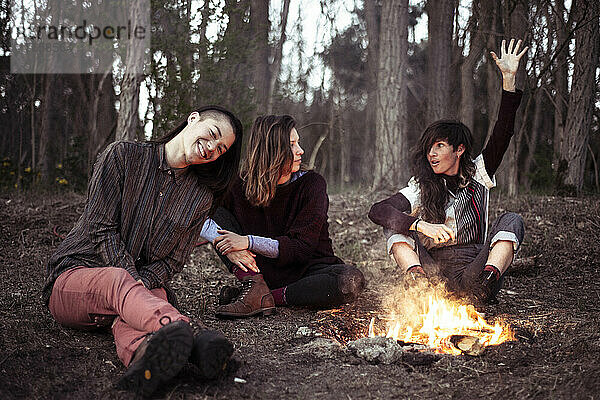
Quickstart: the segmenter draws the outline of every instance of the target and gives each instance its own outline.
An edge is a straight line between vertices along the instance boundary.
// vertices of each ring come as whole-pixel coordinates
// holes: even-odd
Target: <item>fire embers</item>
[[[416,344],[423,345],[437,353],[478,355],[482,353],[486,346],[495,345],[514,339],[513,333],[507,325],[498,321],[491,325],[475,309],[472,305],[462,304],[457,300],[449,299],[442,285],[432,286],[428,284],[423,284],[401,290],[384,300],[384,309],[393,310],[390,316],[382,319],[385,323],[385,329],[380,328],[374,317],[371,321],[368,332],[368,337],[376,337],[380,336],[391,338],[407,345]]]

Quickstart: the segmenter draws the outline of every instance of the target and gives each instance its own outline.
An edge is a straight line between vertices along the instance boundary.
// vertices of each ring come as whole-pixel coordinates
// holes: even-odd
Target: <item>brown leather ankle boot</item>
[[[270,290],[264,280],[262,274],[256,274],[258,275],[248,276],[241,280],[241,291],[236,300],[229,304],[221,305],[216,308],[216,315],[219,317],[231,317],[231,318],[252,316],[257,314],[270,315],[275,312],[275,302]]]

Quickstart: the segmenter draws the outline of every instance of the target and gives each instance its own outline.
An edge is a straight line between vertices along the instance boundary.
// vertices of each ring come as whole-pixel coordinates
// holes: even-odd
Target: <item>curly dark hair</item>
[[[449,200],[449,195],[442,174],[436,174],[430,166],[427,156],[435,141],[446,140],[453,148],[455,152],[461,143],[464,147],[464,152],[459,161],[458,182],[459,187],[466,187],[476,171],[472,158],[472,151],[473,137],[468,127],[459,121],[451,120],[439,120],[428,126],[422,134],[417,144],[413,150],[412,163],[412,173],[420,187],[421,209],[419,213],[421,218],[430,223],[444,223],[446,216],[445,207]]]

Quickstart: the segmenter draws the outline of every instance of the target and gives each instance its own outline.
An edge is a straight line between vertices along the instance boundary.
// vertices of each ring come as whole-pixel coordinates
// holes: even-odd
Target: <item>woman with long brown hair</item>
[[[494,302],[502,284],[502,274],[506,271],[523,240],[524,232],[523,220],[518,214],[504,213],[488,230],[488,209],[489,189],[495,186],[495,174],[509,145],[513,130],[516,111],[520,103],[522,92],[515,89],[515,78],[520,59],[528,48],[519,53],[520,39],[514,47],[514,38],[506,51],[503,40],[500,59],[492,51],[492,55],[502,74],[503,89],[499,115],[492,134],[481,155],[472,160],[472,135],[468,127],[458,121],[444,120],[433,122],[423,133],[413,153],[412,163],[413,175],[407,186],[395,195],[373,205],[368,217],[377,224],[383,226],[387,237],[387,248],[407,277],[441,277],[451,291],[471,296],[482,302]]]
[[[240,317],[272,313],[276,306],[293,305],[297,306],[332,307],[355,300],[364,287],[364,277],[356,267],[346,264],[334,255],[327,222],[328,200],[325,180],[317,172],[302,170],[301,163],[303,153],[293,117],[268,115],[256,118],[250,133],[247,155],[243,163],[241,175],[225,198],[224,204],[204,226],[203,237],[212,241],[225,263],[241,282],[241,289],[227,287],[222,290],[217,315],[225,317]]]
[[[89,184],[87,201],[82,215],[48,262],[43,297],[52,315],[61,325],[83,330],[111,327],[119,357],[127,369],[118,382],[118,388],[135,390],[146,397],[176,375],[188,360],[197,366],[203,378],[215,378],[223,369],[233,351],[231,343],[220,333],[209,330],[201,324],[190,324],[190,319],[178,311],[174,293],[169,288],[169,281],[175,273],[181,271],[195,244],[207,215],[229,186],[238,169],[242,136],[242,125],[232,113],[218,106],[208,106],[194,111],[171,132],[158,141],[145,143],[119,141],[111,144],[98,158]]]

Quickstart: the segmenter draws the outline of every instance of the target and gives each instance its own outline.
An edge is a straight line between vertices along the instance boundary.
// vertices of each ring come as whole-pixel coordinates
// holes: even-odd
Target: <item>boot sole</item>
[[[206,331],[201,333],[194,338],[194,346],[190,360],[195,365],[199,368],[202,379],[211,380],[216,378],[226,370],[228,362],[233,353],[233,345],[220,333],[213,331]]]
[[[188,360],[193,346],[193,334],[190,325],[183,321],[176,321],[165,326],[158,331],[149,339],[148,346],[143,357],[128,368],[117,384],[117,388],[134,391],[145,397],[149,396],[163,383],[176,376]]]
[[[264,316],[269,316],[274,314],[276,307],[271,307],[267,308],[263,308],[245,314],[229,312],[215,312],[216,317],[237,318],[241,318],[254,316],[260,314]]]

